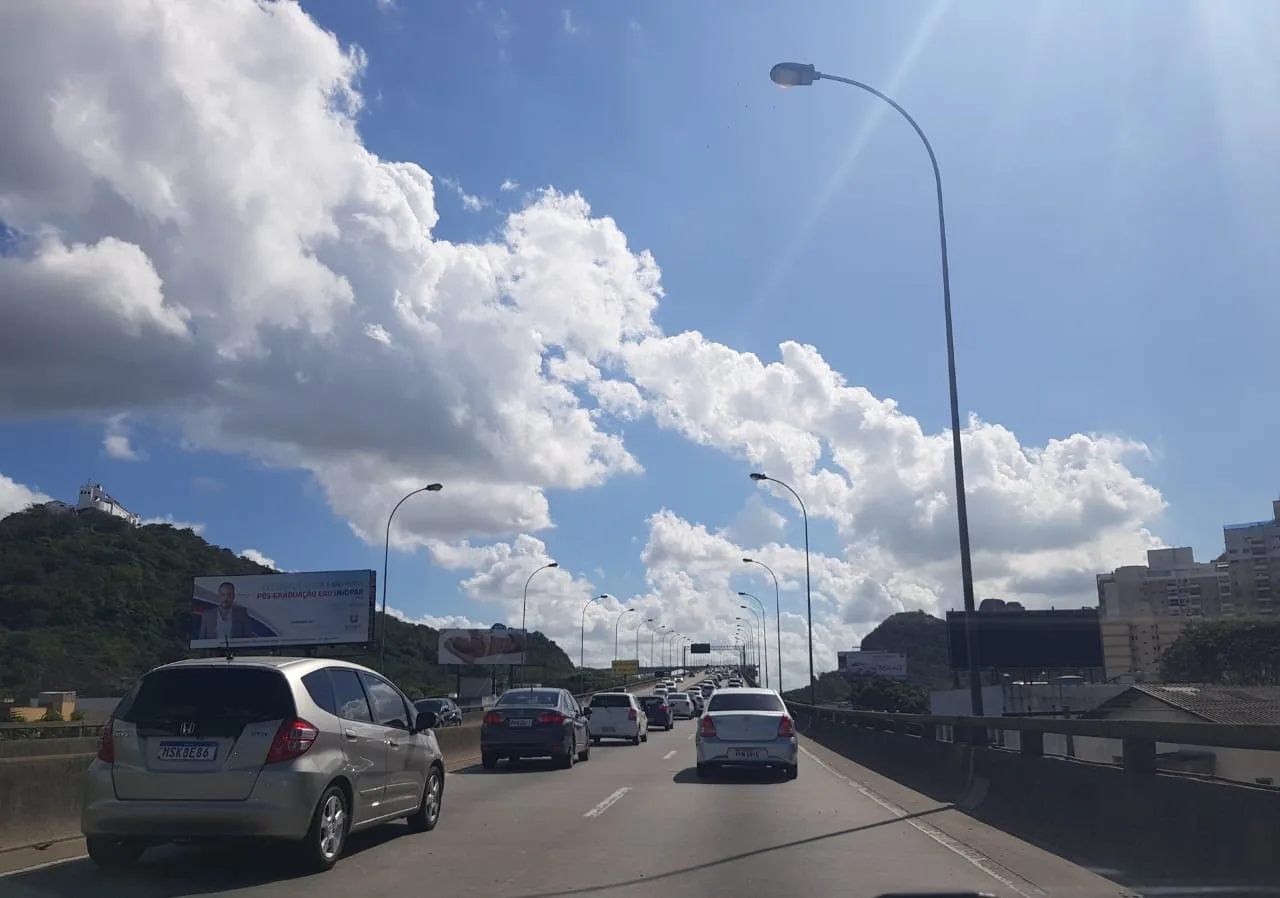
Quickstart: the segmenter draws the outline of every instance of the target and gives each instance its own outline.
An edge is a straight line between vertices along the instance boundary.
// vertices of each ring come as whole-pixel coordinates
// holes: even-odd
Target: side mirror
[[[425,711],[418,713],[415,722],[415,730],[420,731],[435,729],[440,724],[439,715],[433,711]]]
[[[592,713],[591,707],[587,707],[582,710],[585,717],[590,717]]]

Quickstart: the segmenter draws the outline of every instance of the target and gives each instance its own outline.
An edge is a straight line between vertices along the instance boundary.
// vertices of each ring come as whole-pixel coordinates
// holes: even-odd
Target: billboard
[[[857,675],[875,676],[902,680],[907,678],[907,660],[905,655],[900,653],[877,651],[838,651],[839,670]]]
[[[692,643],[689,648],[690,654],[709,654],[711,651],[710,643]]]
[[[974,614],[979,668],[1028,671],[1073,670],[1103,667],[1101,625],[1097,609],[1076,610],[1014,611],[979,611]],[[952,669],[964,669],[968,666],[964,612],[947,612],[947,625],[950,660]]]
[[[304,572],[233,576],[207,576],[194,578],[190,643],[192,649],[329,645],[371,642],[377,579],[371,570],[350,571]]]
[[[509,629],[499,623],[488,629],[459,629],[441,630],[439,634],[438,663],[444,665],[472,666],[477,665],[523,665],[527,642],[525,630]]]
[[[633,676],[639,673],[640,665],[638,660],[634,659],[622,659],[611,661],[611,669],[612,673],[622,676]]]

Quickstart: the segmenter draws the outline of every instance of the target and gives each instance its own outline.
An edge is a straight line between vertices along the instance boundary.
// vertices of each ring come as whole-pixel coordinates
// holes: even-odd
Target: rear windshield
[[[683,700],[688,701],[688,693],[672,693],[667,696],[668,701]]]
[[[641,705],[646,709],[656,707],[660,707],[666,703],[665,697],[657,696],[646,696],[639,699]]]
[[[730,711],[768,711],[785,712],[785,706],[777,695],[764,693],[719,692],[713,695],[708,704],[707,712]]]
[[[504,693],[496,704],[500,706],[558,706],[560,699],[559,693],[555,691],[541,690],[518,689]]]
[[[631,696],[623,694],[596,694],[591,701],[591,707],[595,708],[600,707],[631,707]]]
[[[246,724],[292,718],[296,712],[291,690],[287,679],[276,670],[229,667],[190,667],[155,671],[144,677],[131,697],[122,702],[116,714],[119,719],[143,727],[160,727],[185,722],[211,723],[225,721],[238,729]]]

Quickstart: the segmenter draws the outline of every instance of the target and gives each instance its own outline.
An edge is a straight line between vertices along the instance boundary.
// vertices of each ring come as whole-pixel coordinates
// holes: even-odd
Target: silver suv
[[[326,871],[339,860],[348,833],[404,817],[414,832],[430,831],[438,822],[444,790],[444,764],[433,729],[439,721],[433,712],[415,713],[413,704],[388,679],[365,667],[336,659],[245,657],[231,660],[200,659],[176,662],[152,670],[123,698],[102,733],[97,756],[88,769],[81,821],[89,856],[101,870],[118,870],[133,865],[147,847],[169,841],[246,837],[275,838],[294,842],[306,867]]]

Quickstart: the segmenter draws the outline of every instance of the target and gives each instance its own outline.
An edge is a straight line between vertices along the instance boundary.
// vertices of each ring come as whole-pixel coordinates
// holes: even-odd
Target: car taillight
[[[628,711],[628,720],[633,721],[637,720],[637,711],[633,708]]]
[[[717,735],[713,719],[708,715],[701,718],[700,730],[700,734],[705,737],[709,737],[713,738]]]
[[[537,719],[538,722],[544,724],[563,724],[566,719],[565,715],[557,711],[552,711],[541,714]]]
[[[494,711],[490,711],[483,716],[483,723],[487,725],[495,725],[500,724],[505,720],[501,713]]]
[[[780,721],[777,733],[777,737],[793,737],[795,734],[792,718],[785,716]]]
[[[293,719],[282,723],[268,751],[265,763],[277,763],[295,759],[306,753],[313,745],[319,733],[317,728],[303,719]]]
[[[97,759],[107,763],[114,763],[114,737],[113,732],[114,718],[109,718],[100,732],[97,753]]]

